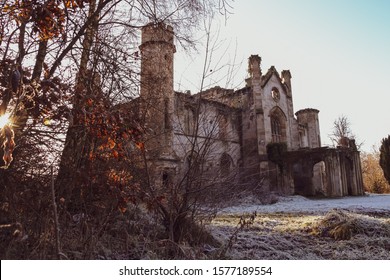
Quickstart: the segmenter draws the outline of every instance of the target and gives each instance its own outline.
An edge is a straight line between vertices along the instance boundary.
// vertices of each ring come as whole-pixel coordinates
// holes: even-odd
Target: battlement
[[[312,108],[305,108],[307,109],[302,109],[296,112],[295,115],[297,116],[305,114],[311,114],[309,113],[314,114],[312,113],[317,114],[319,113],[319,110]]]
[[[163,23],[150,23],[142,27],[142,44],[144,44],[150,42],[163,42],[168,43],[173,45],[174,43],[174,34],[173,27]]]

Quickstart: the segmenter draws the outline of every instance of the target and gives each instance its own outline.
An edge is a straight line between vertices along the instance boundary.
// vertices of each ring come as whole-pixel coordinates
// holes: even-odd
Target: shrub
[[[379,163],[383,171],[385,177],[388,183],[390,184],[390,135],[386,138],[382,139],[380,150],[380,156]]]
[[[284,155],[287,151],[287,143],[283,142],[275,142],[267,144],[267,151],[268,159],[278,165],[281,171],[283,172],[284,160]]]

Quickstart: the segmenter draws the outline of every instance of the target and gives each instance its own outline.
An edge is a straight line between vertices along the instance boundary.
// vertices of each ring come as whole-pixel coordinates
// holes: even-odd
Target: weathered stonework
[[[142,43],[140,47],[142,57],[141,74],[140,114],[144,119],[147,129],[145,144],[148,152],[148,159],[153,181],[156,186],[164,184],[168,177],[172,180],[179,180],[185,172],[190,155],[202,154],[202,176],[210,180],[217,180],[234,174],[234,183],[251,184],[255,186],[261,182],[266,190],[289,194],[315,195],[320,194],[328,196],[363,195],[359,152],[351,146],[337,149],[321,148],[318,109],[304,109],[294,113],[292,95],[291,74],[289,70],[283,70],[280,75],[273,65],[263,76],[261,66],[261,58],[257,55],[250,56],[248,63],[248,77],[244,88],[236,90],[217,87],[195,94],[175,92],[173,88],[173,56],[175,52],[173,28],[160,24],[150,24],[143,28]],[[267,144],[275,142],[286,142],[288,151],[285,155],[283,170],[267,158]]]

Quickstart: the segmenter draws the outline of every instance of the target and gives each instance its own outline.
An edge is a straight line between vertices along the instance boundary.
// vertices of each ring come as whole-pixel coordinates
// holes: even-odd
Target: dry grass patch
[[[239,231],[230,249],[226,253],[225,257],[233,259],[390,259],[390,214],[379,217],[365,213],[355,213],[338,210],[333,210],[326,214],[290,213],[275,213],[269,214],[265,213],[257,214],[253,222]],[[218,215],[208,228],[220,242],[226,243],[235,232],[239,223],[241,215]]]
[[[325,237],[330,237],[336,240],[350,240],[354,236],[360,234],[371,238],[376,237],[390,238],[390,226],[389,219],[369,216],[367,215],[354,213],[343,210],[338,210],[336,209],[331,211],[313,227],[313,233]]]

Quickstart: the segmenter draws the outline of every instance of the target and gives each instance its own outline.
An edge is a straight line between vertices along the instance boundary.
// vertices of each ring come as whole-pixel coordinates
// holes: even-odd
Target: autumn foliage
[[[379,163],[380,155],[379,151],[374,148],[372,152],[368,153],[364,151],[361,155],[362,168],[363,178],[364,185],[367,192],[376,193],[390,193],[390,186],[386,180],[384,176],[383,171]]]
[[[3,156],[3,160],[5,164],[5,166],[3,167],[7,168],[11,163],[13,159],[12,154],[13,151],[15,147],[14,136],[14,132],[10,126],[11,125],[7,125],[2,129],[4,130],[4,134],[5,140],[3,146],[3,152],[4,150]]]
[[[28,0],[17,0],[13,1],[6,1],[7,3],[3,6],[2,11],[19,24],[29,22],[33,23],[32,32],[38,35],[40,40],[48,40],[64,34],[65,29],[66,13],[74,11],[77,8],[83,8],[88,1],[78,0],[67,0],[63,1],[55,0],[44,1]]]

